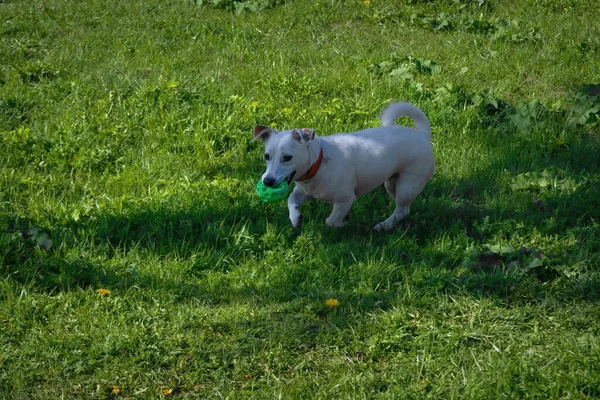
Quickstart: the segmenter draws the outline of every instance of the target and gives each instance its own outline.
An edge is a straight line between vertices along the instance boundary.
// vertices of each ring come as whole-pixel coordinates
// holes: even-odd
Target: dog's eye
[[[283,161],[281,162],[287,162],[291,160],[292,158],[292,156],[290,155],[284,155],[281,160]]]
[[[264,159],[267,161],[271,160],[270,159],[270,155],[267,153],[264,154]]]

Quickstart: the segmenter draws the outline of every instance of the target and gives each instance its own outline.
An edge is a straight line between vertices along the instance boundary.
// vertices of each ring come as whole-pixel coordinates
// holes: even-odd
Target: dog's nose
[[[265,177],[263,180],[264,185],[268,187],[273,187],[275,182],[275,179],[271,177]]]

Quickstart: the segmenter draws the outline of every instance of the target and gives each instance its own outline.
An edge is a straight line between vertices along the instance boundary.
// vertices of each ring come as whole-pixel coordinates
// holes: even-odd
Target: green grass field
[[[484,0],[396,1],[209,0],[141,1],[0,0],[0,399],[226,398],[339,399],[465,398],[474,399],[600,398],[600,10],[597,0]],[[377,126],[379,113],[390,101],[416,103],[431,119],[437,171],[400,226],[390,234],[375,234],[369,229],[390,214],[394,207],[382,187],[355,202],[348,225],[339,230],[325,228],[330,206],[316,201],[303,206],[304,224],[298,231],[290,226],[285,203],[263,204],[253,189],[264,168],[261,144],[252,141],[252,126],[314,127],[320,136]]]

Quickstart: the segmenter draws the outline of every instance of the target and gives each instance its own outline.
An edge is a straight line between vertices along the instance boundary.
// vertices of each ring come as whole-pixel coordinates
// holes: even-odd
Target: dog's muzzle
[[[267,187],[274,187],[280,184],[281,182],[282,181],[277,182],[272,176],[268,176],[263,179],[263,184]],[[285,178],[284,179],[288,184],[289,185],[290,185],[296,173],[296,171],[294,171]]]

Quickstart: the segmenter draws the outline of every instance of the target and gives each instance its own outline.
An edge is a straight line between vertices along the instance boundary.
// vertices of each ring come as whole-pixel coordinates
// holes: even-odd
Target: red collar
[[[321,147],[319,156],[317,160],[303,176],[297,179],[295,179],[296,182],[301,181],[305,181],[310,179],[314,177],[318,171],[322,163],[323,157],[323,150]]]

